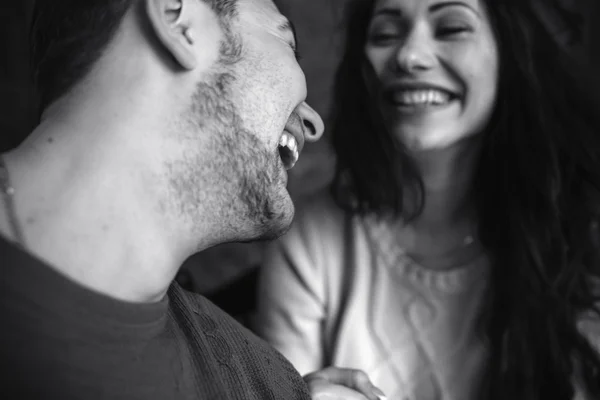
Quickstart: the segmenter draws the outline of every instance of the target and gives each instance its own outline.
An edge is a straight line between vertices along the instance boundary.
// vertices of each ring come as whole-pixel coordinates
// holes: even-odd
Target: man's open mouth
[[[279,153],[286,171],[290,169],[297,163],[299,157],[298,144],[294,136],[286,131],[285,130],[280,139],[278,146]]]

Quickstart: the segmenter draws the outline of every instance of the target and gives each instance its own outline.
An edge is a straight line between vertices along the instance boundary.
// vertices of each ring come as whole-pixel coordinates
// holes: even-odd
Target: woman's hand
[[[304,379],[308,386],[313,400],[387,400],[383,392],[372,384],[367,374],[360,370],[333,367],[329,367],[322,370],[305,375]]]

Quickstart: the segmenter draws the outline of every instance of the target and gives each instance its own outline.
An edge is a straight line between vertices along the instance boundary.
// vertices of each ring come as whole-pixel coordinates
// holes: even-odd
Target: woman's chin
[[[413,126],[412,129],[395,129],[395,136],[403,145],[408,152],[418,152],[439,151],[454,147],[466,142],[465,140],[475,135],[464,133],[449,132],[446,128],[437,130],[431,129],[415,129]]]

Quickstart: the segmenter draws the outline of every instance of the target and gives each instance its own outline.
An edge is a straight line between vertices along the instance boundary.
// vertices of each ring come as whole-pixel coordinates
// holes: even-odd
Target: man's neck
[[[147,182],[160,186],[161,176],[150,176],[152,168],[135,169],[136,164],[145,161],[136,157],[136,150],[109,142],[114,138],[106,134],[93,136],[95,132],[72,132],[73,125],[44,123],[16,150],[4,155],[12,184],[15,190],[13,200],[15,216],[24,236],[26,250],[48,263],[52,267],[83,286],[121,300],[132,302],[147,302],[158,301],[164,296],[180,265],[187,255],[183,249],[176,247],[178,234],[159,211],[159,200]],[[0,231],[9,238],[13,238],[8,221],[8,215],[4,215],[0,220]]]

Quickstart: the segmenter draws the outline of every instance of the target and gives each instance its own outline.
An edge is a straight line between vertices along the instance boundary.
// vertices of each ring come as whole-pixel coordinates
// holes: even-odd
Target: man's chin
[[[292,223],[295,211],[293,203],[286,189],[285,197],[271,205],[272,209],[270,210],[265,210],[265,218],[259,230],[261,233],[257,239],[258,240],[274,240],[285,234],[290,228]]]
[[[241,226],[247,227],[249,232],[242,228],[240,232],[245,231],[245,238],[240,238],[246,242],[256,240],[270,240],[278,238],[289,230],[294,216],[294,205],[287,189],[287,173],[283,170],[283,166],[280,162],[276,167],[271,170],[274,178],[262,180],[258,179],[248,179],[247,182],[252,182],[255,184],[246,184],[242,197],[246,209],[245,222],[241,222]]]

